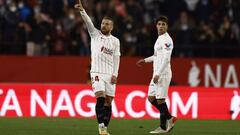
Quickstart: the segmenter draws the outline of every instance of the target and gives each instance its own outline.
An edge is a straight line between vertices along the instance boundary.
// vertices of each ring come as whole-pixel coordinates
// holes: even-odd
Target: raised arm
[[[79,0],[79,3],[74,5],[75,8],[79,9],[81,15],[83,20],[84,20],[85,23],[87,27],[89,33],[92,38],[96,33],[97,35],[98,31],[94,26],[90,18],[87,14],[84,8],[83,7],[81,0]]]

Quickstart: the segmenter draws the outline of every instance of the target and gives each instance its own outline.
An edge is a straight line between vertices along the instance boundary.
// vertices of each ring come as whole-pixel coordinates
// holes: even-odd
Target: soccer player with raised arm
[[[173,127],[177,119],[177,118],[170,115],[167,105],[165,101],[168,95],[168,90],[172,76],[170,61],[173,48],[173,42],[167,31],[168,27],[168,18],[165,16],[160,16],[156,21],[156,26],[158,33],[158,38],[154,46],[154,55],[144,59],[140,59],[136,64],[141,67],[144,63],[148,63],[153,62],[153,76],[149,86],[148,95],[148,99],[151,104],[157,108],[160,112],[160,123],[159,127],[149,133],[155,134],[153,133],[166,133],[170,131]]]
[[[87,27],[89,34],[91,38],[91,68],[90,73],[92,81],[92,87],[95,94],[97,100],[95,108],[98,123],[99,131],[99,135],[109,135],[107,128],[111,118],[112,110],[111,104],[113,99],[115,95],[116,84],[118,73],[120,58],[120,42],[118,38],[114,37],[111,33],[114,24],[112,19],[109,17],[103,17],[101,24],[101,30],[96,29],[83,7],[81,0],[79,0],[79,4],[75,4],[75,8],[79,9],[81,16]]]

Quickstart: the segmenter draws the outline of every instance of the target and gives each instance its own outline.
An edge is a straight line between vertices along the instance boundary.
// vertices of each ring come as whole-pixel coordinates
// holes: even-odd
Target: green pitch
[[[3,135],[97,135],[97,125],[95,119],[88,119],[66,118],[8,118],[0,118],[0,134]],[[177,124],[171,133],[167,133],[170,135],[240,135],[240,121],[211,121],[189,120],[178,120]],[[157,127],[159,121],[155,119],[153,120],[139,120],[117,119],[113,119],[110,124],[109,131],[112,135],[149,135],[149,131]]]

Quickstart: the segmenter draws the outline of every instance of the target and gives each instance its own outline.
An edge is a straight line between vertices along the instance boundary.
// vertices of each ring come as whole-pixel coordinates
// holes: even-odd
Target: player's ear
[[[110,25],[110,30],[112,31],[114,27],[114,24],[111,20]]]
[[[114,28],[114,25],[111,26],[111,32]]]

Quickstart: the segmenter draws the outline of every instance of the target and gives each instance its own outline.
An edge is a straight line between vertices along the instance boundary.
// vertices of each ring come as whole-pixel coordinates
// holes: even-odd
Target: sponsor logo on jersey
[[[101,48],[101,52],[103,52],[104,53],[112,56],[113,54],[113,50],[107,48],[103,46]]]

